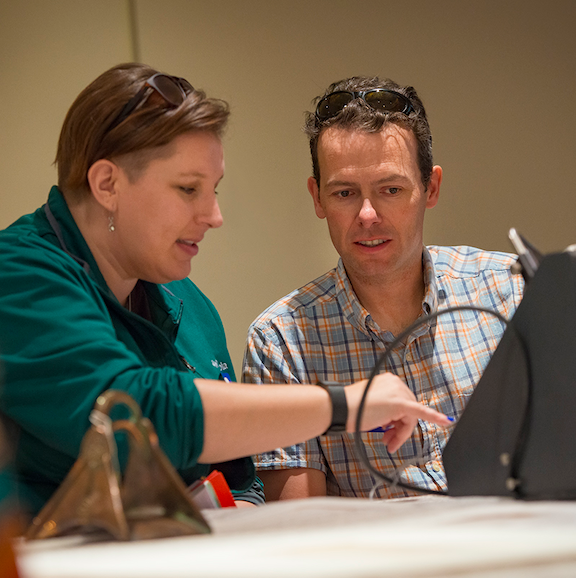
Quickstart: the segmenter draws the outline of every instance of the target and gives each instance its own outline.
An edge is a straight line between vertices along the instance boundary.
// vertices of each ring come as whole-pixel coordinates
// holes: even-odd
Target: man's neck
[[[390,331],[393,335],[397,335],[415,321],[421,313],[425,287],[422,266],[403,278],[389,279],[364,279],[348,274],[352,286],[361,304],[370,314],[373,320],[382,331]]]

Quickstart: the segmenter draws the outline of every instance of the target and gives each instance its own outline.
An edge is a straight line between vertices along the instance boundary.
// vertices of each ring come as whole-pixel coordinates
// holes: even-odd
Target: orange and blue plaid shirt
[[[253,383],[313,383],[331,381],[346,384],[366,379],[394,335],[380,329],[357,299],[341,260],[336,268],[273,304],[250,326],[243,367],[243,381]],[[417,330],[389,356],[385,369],[402,377],[420,402],[457,419],[463,410],[504,331],[503,324],[493,315],[474,311],[461,311],[440,316]],[[522,298],[523,280],[509,271],[516,256],[507,253],[482,251],[469,247],[432,247],[422,249],[425,292],[422,308],[423,314],[460,305],[475,305],[495,310],[507,318],[511,317]],[[385,498],[403,497],[412,493],[401,488],[378,485],[376,480],[363,466],[354,446],[354,435],[345,433],[340,435],[321,436],[301,444],[255,456],[255,463],[258,470],[298,468],[314,468],[326,473],[328,495],[368,497],[373,487],[375,496]],[[415,433],[395,454],[389,454],[378,433],[363,433],[363,439],[371,463],[384,474],[421,487],[438,490],[447,488],[441,456],[451,430],[420,420]]]

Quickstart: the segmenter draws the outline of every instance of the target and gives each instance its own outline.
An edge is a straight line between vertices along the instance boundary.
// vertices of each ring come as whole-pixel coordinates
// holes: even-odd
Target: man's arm
[[[292,499],[296,499],[326,495],[326,476],[322,471],[311,468],[292,468],[294,469],[260,471],[259,476],[264,484],[264,489],[267,500],[271,501]]]

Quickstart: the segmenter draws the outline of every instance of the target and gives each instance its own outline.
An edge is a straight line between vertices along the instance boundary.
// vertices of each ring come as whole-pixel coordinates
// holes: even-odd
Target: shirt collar
[[[438,286],[436,280],[436,274],[434,264],[430,253],[427,247],[424,246],[422,259],[423,265],[423,272],[425,287],[425,292],[423,302],[423,310],[427,315],[436,311],[438,307]]]
[[[369,313],[362,305],[358,299],[349,279],[342,260],[340,257],[336,271],[336,296],[340,307],[349,323],[372,340],[374,339],[375,334],[378,330]]]

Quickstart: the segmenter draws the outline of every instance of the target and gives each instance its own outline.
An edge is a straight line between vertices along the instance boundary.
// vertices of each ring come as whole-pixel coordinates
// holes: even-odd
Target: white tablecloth
[[[62,538],[18,544],[17,552],[23,578],[80,578],[193,577],[197,578],[322,577],[455,577],[576,577],[576,502],[523,502],[500,498],[453,498],[432,496],[399,500],[379,501],[338,498],[321,498],[269,504],[259,508],[204,511],[213,531],[210,535],[126,543],[112,542],[89,543],[78,537]]]

